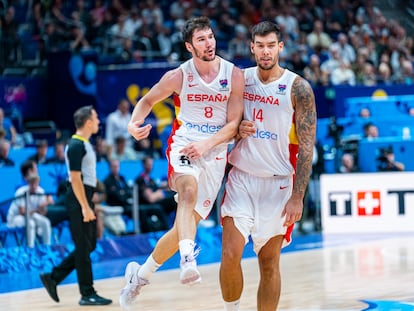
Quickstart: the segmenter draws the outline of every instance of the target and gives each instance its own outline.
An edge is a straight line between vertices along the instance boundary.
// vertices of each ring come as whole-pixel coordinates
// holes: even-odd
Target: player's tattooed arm
[[[296,175],[293,189],[293,193],[301,195],[303,197],[305,193],[311,172],[312,166],[313,150],[316,139],[316,124],[317,118],[315,100],[314,94],[312,88],[306,80],[298,76],[293,83],[292,92],[292,100],[295,111],[295,120],[296,132],[298,139],[299,148],[296,169]]]

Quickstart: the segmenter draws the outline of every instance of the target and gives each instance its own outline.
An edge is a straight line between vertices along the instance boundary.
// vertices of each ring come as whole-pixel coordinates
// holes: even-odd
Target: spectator
[[[329,50],[329,57],[326,61],[322,62],[321,66],[320,67],[322,71],[326,76],[330,78],[331,75],[334,70],[340,67],[341,63],[341,59],[338,48],[339,47],[331,46]]]
[[[105,178],[104,182],[106,193],[106,204],[110,206],[120,206],[124,209],[124,213],[130,217],[132,217],[132,190],[128,184],[124,176],[120,174],[120,160],[114,159],[109,161],[110,171],[109,175]]]
[[[355,160],[353,155],[350,153],[344,153],[341,158],[341,165],[339,168],[339,173],[350,173],[357,172],[359,171],[355,164]]]
[[[113,53],[118,55],[122,52],[121,51],[123,44],[123,40],[127,38],[132,38],[134,33],[133,34],[132,28],[130,28],[126,27],[126,25],[127,15],[123,14],[122,14],[118,16],[117,23],[115,24],[109,29],[107,39],[108,39],[109,53]]]
[[[286,33],[295,41],[298,39],[299,35],[299,30],[298,21],[296,17],[296,11],[294,7],[288,4],[283,4],[280,9],[280,14],[276,15],[275,21],[279,26],[283,25],[285,28]]]
[[[36,235],[40,235],[42,238],[42,242],[46,245],[51,245],[51,232],[52,232],[50,220],[46,217],[48,204],[53,204],[53,200],[51,196],[45,195],[45,191],[39,185],[39,175],[35,174],[30,174],[26,179],[29,184],[19,188],[15,193],[16,198],[12,203],[8,211],[7,220],[9,226],[14,227],[22,227],[26,226],[26,216],[25,218],[26,208],[29,215],[29,231],[27,244],[29,248],[33,248],[35,244]],[[25,197],[21,197],[29,191],[29,207],[27,206]]]
[[[368,122],[363,126],[364,138],[370,139],[374,139],[379,137],[379,131],[377,126],[373,123],[372,122]]]
[[[326,86],[328,83],[328,78],[326,74],[321,70],[320,65],[320,59],[318,55],[314,54],[312,56],[311,54],[309,65],[305,67],[303,71],[304,75],[304,78],[309,81],[309,82],[313,87],[322,86]]]
[[[78,52],[90,49],[90,44],[85,37],[84,30],[80,25],[76,24],[75,24],[71,26],[70,39],[69,48],[74,52]]]
[[[0,110],[0,129],[3,129],[5,132],[5,139],[6,139],[10,141],[12,145],[16,142],[16,136],[17,132],[11,120],[4,115],[4,111],[1,107]]]
[[[0,140],[0,167],[7,166],[14,166],[15,164],[13,160],[9,158],[10,144],[10,142],[6,140]]]
[[[360,83],[361,84],[365,86],[373,86],[377,85],[379,81],[375,71],[375,67],[374,66],[370,61],[366,61],[363,65],[362,71],[360,77],[359,75]]]
[[[136,180],[135,182],[138,186],[139,196],[139,204],[160,204],[165,212],[169,214],[175,211],[177,207],[177,203],[174,198],[175,192],[169,190],[168,186],[166,182],[156,182],[151,175],[153,168],[153,158],[147,157],[142,160],[143,166],[143,171]]]
[[[251,55],[250,46],[250,40],[248,37],[248,33],[247,29],[244,25],[240,24],[236,24],[235,29],[235,37],[230,40],[228,44],[228,57],[231,59],[249,59]]]
[[[130,108],[130,104],[127,99],[123,98],[123,99],[119,100],[116,110],[108,115],[106,122],[105,139],[108,144],[112,146],[115,144],[115,138],[122,136],[128,140],[132,140],[127,130],[128,123],[131,118]]]
[[[171,30],[167,27],[162,24],[158,23],[154,25],[155,31],[155,38],[157,42],[157,46],[159,47],[159,54],[158,56],[162,58],[168,57],[171,53],[172,49],[172,43],[170,38],[171,34]]]
[[[371,117],[371,113],[369,109],[370,108],[364,107],[363,109],[362,107],[359,113],[359,117],[364,118],[369,118]]]
[[[128,146],[127,147],[126,139],[124,136],[120,136],[115,139],[115,144],[112,151],[110,158],[110,160],[117,159],[121,161],[128,160],[135,160],[137,159],[137,155],[135,151],[135,150]]]
[[[18,48],[20,44],[18,36],[18,28],[19,26],[15,18],[15,10],[13,6],[8,6],[2,14],[1,21],[0,21],[2,40],[2,48],[5,53],[1,53],[0,66],[1,67],[8,63],[16,63],[18,60]]]
[[[413,63],[410,61],[402,57],[400,57],[400,69],[397,73],[394,78],[397,83],[403,84],[410,85],[414,84],[414,78]]]
[[[391,69],[388,63],[382,62],[378,67],[378,71],[377,82],[378,84],[389,85],[393,84],[393,82],[391,74]]]
[[[109,161],[109,158],[112,151],[112,147],[109,145],[108,145],[106,141],[103,137],[99,136],[95,138],[95,143],[94,150],[95,148],[96,158],[97,162],[105,161]]]
[[[47,140],[43,139],[36,141],[36,153],[28,158],[28,160],[32,160],[36,162],[38,164],[44,164],[47,162],[47,158],[48,144]]]
[[[125,22],[125,28],[128,29],[129,32],[134,33],[141,27],[142,23],[142,19],[141,14],[137,7],[135,7],[135,6],[131,8],[130,14],[127,18]]]
[[[308,45],[313,49],[317,48],[315,47],[320,47],[325,50],[329,49],[332,43],[332,41],[329,35],[325,32],[324,31],[323,24],[321,20],[316,20],[314,23],[313,27],[313,31],[309,34],[308,33],[307,39]]]
[[[92,201],[94,204],[95,211],[96,217],[97,235],[97,239],[102,239],[104,235],[104,208],[103,203],[105,202],[106,198],[106,194],[105,185],[99,180],[97,180],[97,184],[96,189],[92,197]]]
[[[395,160],[395,155],[392,146],[388,146],[390,147],[382,149],[380,151],[380,155],[378,159],[379,164],[378,165],[378,171],[384,172],[397,171],[404,171],[406,166],[402,163]]]
[[[334,69],[331,73],[330,78],[332,85],[344,85],[355,86],[356,82],[355,75],[350,66],[349,62],[345,59],[341,59],[339,63],[339,67]]]
[[[43,48],[39,51],[42,62],[46,58],[48,53],[60,51],[64,45],[64,35],[53,20],[45,20],[44,31],[41,38],[42,43],[41,48]]]
[[[67,180],[65,180],[58,183],[56,195],[56,199],[53,204],[48,205],[48,209],[47,216],[49,219],[51,223],[52,227],[53,227],[66,220],[69,220],[69,216],[66,208],[64,204],[64,201],[66,196],[67,188],[67,184],[68,186]]]
[[[292,71],[300,75],[303,75],[304,69],[305,69],[307,65],[306,62],[303,61],[300,51],[293,51],[290,58],[287,63],[287,68]]]
[[[149,138],[146,138],[135,142],[134,146],[136,151],[137,151],[137,159],[142,160],[146,157],[151,157],[154,159],[158,159],[161,157],[159,152],[155,150],[151,141]]]
[[[184,24],[185,23],[183,19],[177,19],[174,23],[174,28],[173,32],[171,36],[172,52],[169,58],[171,62],[172,61],[184,61],[190,58],[191,54],[186,50],[181,31]]]
[[[20,168],[20,172],[23,180],[22,181],[18,186],[16,189],[27,184],[27,177],[32,174],[37,175],[38,173],[37,163],[35,161],[31,160],[27,160],[21,164]]]
[[[353,63],[356,59],[356,54],[354,48],[348,42],[348,38],[346,34],[341,32],[338,36],[338,41],[334,42],[331,47],[333,47],[339,51],[339,54],[341,58],[346,60],[350,63]]]
[[[54,147],[54,155],[48,158],[47,157],[46,163],[49,164],[51,163],[56,164],[65,164],[65,143],[62,141],[56,141]]]

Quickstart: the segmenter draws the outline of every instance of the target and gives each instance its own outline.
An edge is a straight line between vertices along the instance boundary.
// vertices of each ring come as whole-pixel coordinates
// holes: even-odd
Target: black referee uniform
[[[93,286],[93,282],[92,265],[90,257],[90,253],[96,248],[97,236],[97,231],[96,220],[87,222],[84,222],[81,207],[74,193],[70,183],[69,184],[68,191],[66,196],[65,203],[69,216],[71,233],[75,248],[61,263],[52,270],[52,277],[58,284],[62,281],[76,268],[79,287],[80,292],[82,296],[89,296],[96,293]],[[89,141],[77,135],[73,135],[66,148],[65,156],[69,175],[70,177],[70,171],[81,171],[86,197],[91,208],[94,209],[94,205],[92,199],[97,183],[96,172],[96,156],[92,146]]]

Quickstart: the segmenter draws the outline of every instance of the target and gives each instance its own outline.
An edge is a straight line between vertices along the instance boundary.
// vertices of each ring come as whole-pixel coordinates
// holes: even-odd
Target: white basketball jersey
[[[244,119],[254,121],[256,130],[255,134],[240,140],[232,150],[229,157],[229,162],[238,168],[243,171],[259,177],[284,176],[288,176],[294,174],[298,149],[298,145],[294,123],[294,112],[291,100],[291,90],[293,82],[297,75],[289,70],[285,69],[281,77],[277,80],[267,84],[263,84],[259,79],[257,75],[257,67],[246,68],[244,72],[245,80],[244,103]]]
[[[231,90],[231,81],[233,64],[221,58],[220,59],[220,69],[216,78],[207,84],[199,75],[194,66],[193,59],[188,60],[180,66],[183,73],[183,79],[182,88],[179,97],[175,96],[174,101],[177,116],[173,128],[173,134],[187,138],[193,141],[199,141],[215,134],[227,123],[227,105]]]

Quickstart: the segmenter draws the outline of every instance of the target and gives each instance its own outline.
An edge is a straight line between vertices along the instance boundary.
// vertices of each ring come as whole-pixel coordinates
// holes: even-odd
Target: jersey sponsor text
[[[189,122],[188,122],[184,125],[190,130],[195,130],[201,133],[214,134],[218,132],[223,126],[221,125],[212,125],[208,123],[202,124],[196,124]]]

